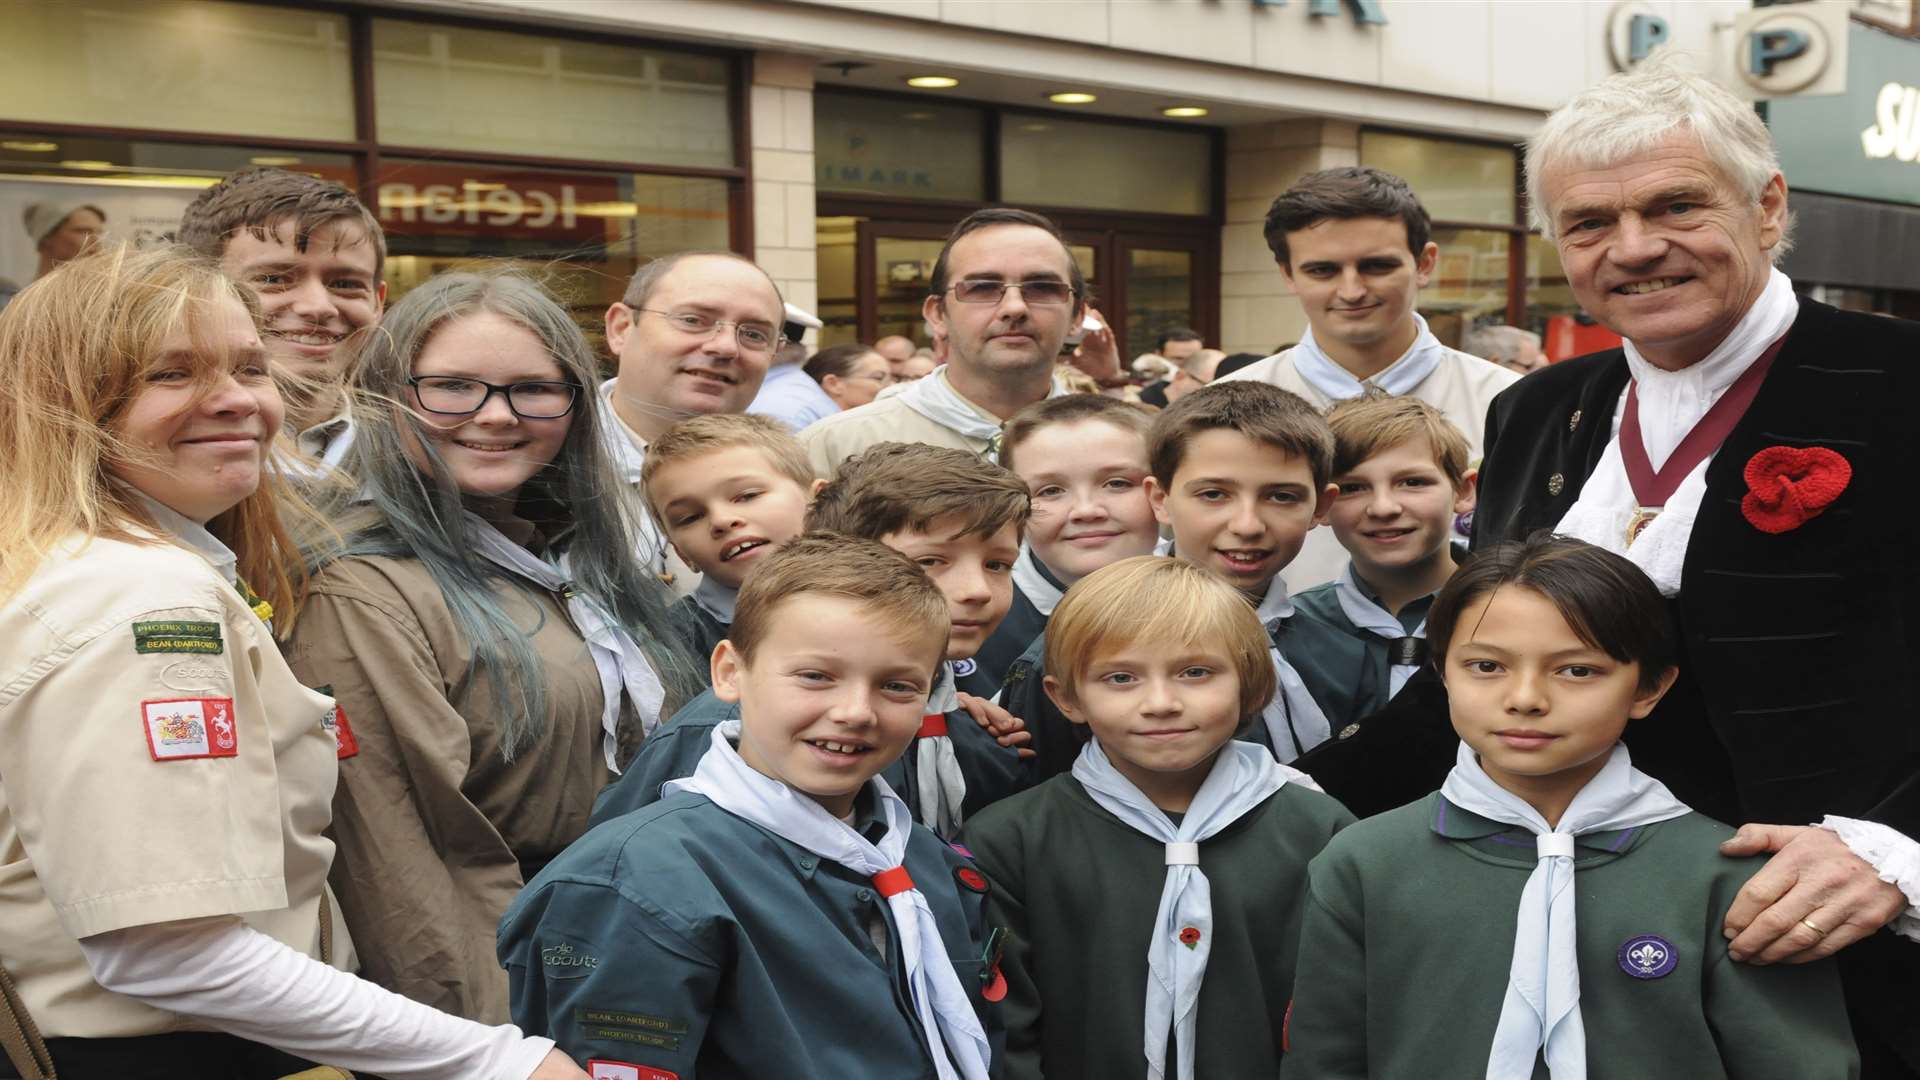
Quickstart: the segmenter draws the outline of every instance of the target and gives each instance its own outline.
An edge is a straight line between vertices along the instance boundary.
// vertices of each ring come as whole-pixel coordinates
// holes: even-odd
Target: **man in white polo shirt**
[[[1440,344],[1415,309],[1419,287],[1426,285],[1439,258],[1428,215],[1404,179],[1371,167],[1341,167],[1308,174],[1275,200],[1266,219],[1265,234],[1283,276],[1302,303],[1310,327],[1298,345],[1222,378],[1259,380],[1300,395],[1317,408],[1361,395],[1368,387],[1414,396],[1434,406],[1467,436],[1474,461],[1480,456],[1485,416],[1492,397],[1519,378],[1512,370]],[[1288,585],[1295,591],[1336,579],[1347,559],[1328,528],[1316,528],[1286,574]]]

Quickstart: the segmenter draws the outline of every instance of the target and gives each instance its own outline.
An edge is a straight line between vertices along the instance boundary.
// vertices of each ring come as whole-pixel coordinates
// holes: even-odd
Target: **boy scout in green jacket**
[[[1265,749],[1234,739],[1235,732],[1257,720],[1276,683],[1262,627],[1236,590],[1189,563],[1151,556],[1127,559],[1091,573],[1068,591],[1050,622],[1046,685],[1073,722],[1092,732],[1070,772],[990,808],[967,825],[966,840],[992,884],[987,906],[994,923],[1007,926],[1007,1075],[1018,1080],[1096,1080],[1273,1077],[1281,1065],[1283,1016],[1292,984],[1308,862],[1352,816]]]
[[[1351,559],[1337,580],[1302,592],[1293,599],[1300,614],[1288,643],[1288,655],[1313,687],[1336,736],[1351,724],[1382,709],[1426,660],[1425,626],[1432,600],[1466,554],[1451,543],[1456,518],[1474,507],[1474,474],[1469,467],[1467,438],[1434,407],[1416,398],[1375,392],[1332,405],[1326,417],[1334,437],[1333,482],[1337,489],[1327,523]]]
[[[915,564],[875,543],[805,535],[766,559],[743,586],[732,636],[717,649],[711,666],[716,696],[740,707],[740,718],[718,726],[695,772],[654,805],[596,828],[550,864],[519,896],[501,923],[497,951],[509,974],[514,1017],[526,1030],[550,1036],[594,1077],[670,1080],[905,1078],[986,1080],[993,1068],[1000,1027],[992,1005],[997,942],[983,915],[987,883],[962,855],[913,823],[903,803],[877,776],[915,736],[947,634],[947,602]]]
[[[1482,550],[1441,592],[1429,616],[1428,639],[1448,692],[1452,722],[1462,741],[1455,766],[1438,793],[1345,830],[1314,861],[1289,1030],[1286,1080],[1584,1078],[1592,1080],[1847,1080],[1860,1069],[1833,962],[1758,967],[1730,960],[1722,927],[1735,896],[1764,860],[1725,858],[1716,849],[1733,831],[1679,804],[1661,783],[1633,768],[1620,736],[1629,720],[1644,718],[1674,681],[1674,639],[1657,589],[1629,560],[1577,540],[1544,538]]]

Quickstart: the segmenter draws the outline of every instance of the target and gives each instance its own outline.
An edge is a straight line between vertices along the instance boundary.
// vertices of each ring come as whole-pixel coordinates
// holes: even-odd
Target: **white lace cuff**
[[[1910,940],[1920,941],[1920,842],[1886,825],[1868,821],[1828,815],[1820,823],[1820,827],[1832,832],[1847,845],[1852,852],[1872,866],[1882,880],[1901,889],[1910,906],[1887,925],[1889,930]]]

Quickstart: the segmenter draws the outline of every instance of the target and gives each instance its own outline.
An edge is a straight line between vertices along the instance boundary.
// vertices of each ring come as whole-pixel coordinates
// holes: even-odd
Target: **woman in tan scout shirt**
[[[426,1009],[343,972],[351,952],[325,891],[332,846],[324,836],[337,770],[332,701],[299,685],[276,650],[266,618],[295,619],[301,575],[275,502],[283,483],[265,464],[283,415],[251,296],[191,253],[114,250],[75,260],[21,293],[0,318],[0,421],[10,473],[0,498],[0,961],[12,979],[0,1017],[9,1062],[0,1075],[239,1080],[284,1076],[318,1061],[400,1077],[581,1077],[548,1043]]]
[[[489,1022],[508,1020],[507,980],[493,953],[497,921],[527,878],[586,830],[595,796],[650,729],[699,688],[690,660],[665,641],[667,591],[632,559],[633,513],[607,459],[590,347],[563,309],[533,283],[512,275],[448,274],[431,279],[393,306],[357,361],[365,406],[355,420],[359,439],[343,466],[355,485],[339,518],[347,543],[316,572],[309,605],[288,643],[289,662],[304,681],[337,697],[355,732],[359,753],[342,761],[333,835],[341,848],[332,879],[368,978],[417,1000]]]

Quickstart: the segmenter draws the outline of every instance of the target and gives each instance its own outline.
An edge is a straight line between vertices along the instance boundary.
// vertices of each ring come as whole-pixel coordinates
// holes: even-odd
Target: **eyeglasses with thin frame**
[[[521,419],[555,419],[569,414],[576,405],[579,387],[565,381],[527,381],[504,385],[493,384],[472,378],[448,376],[415,376],[407,379],[422,410],[441,415],[470,415],[481,410],[495,394],[503,396],[512,412]]]
[[[737,343],[742,350],[757,353],[769,353],[778,348],[785,340],[777,329],[763,324],[733,322],[715,319],[701,313],[692,311],[673,311],[639,308],[642,313],[659,315],[686,335],[709,338],[722,327],[731,326]]]
[[[973,304],[999,304],[1006,290],[1012,288],[1019,289],[1024,303],[1030,305],[1058,305],[1070,303],[1076,292],[1069,282],[1045,279],[1022,281],[1005,281],[994,279],[962,279],[951,284],[948,288],[956,301]]]

